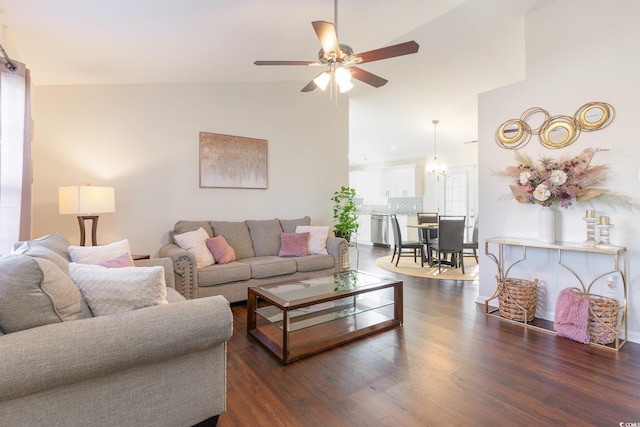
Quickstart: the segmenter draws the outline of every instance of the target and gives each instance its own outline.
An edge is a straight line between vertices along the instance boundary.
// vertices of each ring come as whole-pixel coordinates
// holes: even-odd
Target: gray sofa
[[[298,225],[309,226],[311,221],[309,216],[303,218],[288,220],[279,219],[263,220],[251,220],[235,222],[221,221],[178,221],[169,235],[170,242],[162,246],[159,251],[160,257],[172,258],[175,275],[176,288],[185,298],[191,299],[217,295],[222,295],[230,302],[246,301],[248,287],[337,273],[344,271],[345,258],[348,251],[348,244],[345,239],[333,237],[327,238],[326,247],[328,255],[309,255],[301,257],[278,257],[281,233],[293,233]],[[197,268],[196,260],[193,254],[177,245],[173,237],[174,235],[196,230],[202,227],[210,237],[223,235],[236,254],[238,260],[225,264],[218,264]]]
[[[228,302],[222,296],[190,301],[186,300],[174,290],[173,262],[167,258],[136,261],[137,266],[161,265],[164,269],[168,304],[156,305],[111,315],[92,317],[78,290],[71,289],[61,259],[70,260],[64,248],[69,243],[63,235],[56,234],[29,242],[33,247],[28,252],[0,257],[0,426],[191,426],[204,422],[213,426],[226,407],[226,343],[231,336],[233,319]]]

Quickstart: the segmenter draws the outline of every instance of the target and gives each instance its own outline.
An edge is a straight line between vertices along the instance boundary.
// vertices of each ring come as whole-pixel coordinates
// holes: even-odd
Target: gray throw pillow
[[[93,317],[80,292],[71,279],[50,261],[25,255],[16,254],[0,258],[0,328],[5,334],[48,324]]]

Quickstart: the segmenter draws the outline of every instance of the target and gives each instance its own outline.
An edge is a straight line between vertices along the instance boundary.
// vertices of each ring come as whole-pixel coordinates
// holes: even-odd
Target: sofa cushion
[[[245,221],[249,230],[252,241],[255,256],[277,256],[280,248],[280,236],[283,231],[279,220],[274,219],[272,220],[249,220]]]
[[[235,252],[223,236],[218,236],[206,239],[206,244],[209,250],[213,256],[216,263],[222,264],[226,264],[232,261],[236,260]]]
[[[202,227],[197,230],[175,235],[174,238],[181,248],[190,252],[193,254],[196,260],[197,268],[201,268],[215,263],[214,257],[207,246],[206,241],[209,237],[207,233]]]
[[[216,264],[197,270],[198,282],[198,286],[201,287],[213,286],[226,283],[248,280],[251,279],[251,269],[249,265],[241,262],[234,261],[227,264]]]
[[[58,233],[54,233],[39,238],[28,241],[30,247],[37,246],[44,247],[54,252],[62,257],[68,261],[71,261],[68,250],[70,243],[67,238],[62,234]],[[16,249],[26,242],[16,242],[14,245],[14,249]]]
[[[310,255],[309,256],[303,257],[295,258],[297,265],[297,270],[300,272],[307,272],[314,271],[331,268],[335,268],[335,261],[332,255]]]
[[[280,250],[278,256],[283,257],[300,257],[308,255],[308,247],[309,233],[281,233],[281,241]]]
[[[215,236],[221,236],[225,237],[226,241],[231,245],[235,252],[237,259],[249,258],[255,256],[255,254],[249,230],[245,222],[212,221],[211,224]]]
[[[179,220],[174,226],[173,234],[175,235],[197,230],[199,228],[203,228],[207,233],[209,237],[213,237],[213,231],[209,222],[210,221],[191,221]],[[176,243],[175,238],[173,243]]]
[[[69,267],[68,252],[66,257],[61,256],[56,252],[44,246],[33,244],[30,240],[22,243],[23,244],[11,252],[15,254],[21,254],[43,259],[45,259],[53,263],[63,272],[67,275],[69,274]]]
[[[96,246],[69,246],[69,254],[72,262],[87,264],[98,264],[116,258],[124,253],[131,254],[129,244],[127,238],[119,241],[104,245]]]
[[[255,279],[266,278],[280,275],[296,273],[297,269],[297,264],[293,258],[282,258],[275,256],[265,256],[261,257],[242,259],[242,262],[248,264],[251,269],[251,278]]]
[[[0,327],[5,333],[9,333],[53,323],[88,318],[92,317],[90,312],[78,289],[67,275],[60,270],[55,264],[45,259],[35,258],[25,255],[16,254],[0,257]]]
[[[320,254],[328,254],[326,247],[326,242],[328,238],[329,226],[296,226],[296,233],[308,232],[310,233],[309,246],[309,253],[313,255]]]
[[[309,216],[304,216],[306,217],[295,219],[290,220],[284,219],[279,219],[283,232],[290,233],[294,233],[297,226],[306,226],[310,225],[311,220]]]
[[[107,268],[99,265],[72,263],[70,265],[70,277],[82,293],[94,316],[100,316],[124,312],[153,305],[167,304],[166,282],[164,276],[164,268],[160,266],[144,267]]]

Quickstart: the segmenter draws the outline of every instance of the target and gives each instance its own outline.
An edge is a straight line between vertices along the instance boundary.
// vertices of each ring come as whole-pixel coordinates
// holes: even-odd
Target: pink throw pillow
[[[212,254],[216,262],[220,264],[225,264],[230,262],[236,260],[236,255],[234,249],[231,247],[223,236],[218,236],[206,239],[206,244],[209,250]]]
[[[135,263],[131,257],[127,252],[117,257],[103,262],[98,264],[98,265],[109,268],[135,267]]]
[[[303,233],[281,233],[281,244],[279,254],[280,257],[299,257],[308,255],[308,245],[310,234],[308,231]]]

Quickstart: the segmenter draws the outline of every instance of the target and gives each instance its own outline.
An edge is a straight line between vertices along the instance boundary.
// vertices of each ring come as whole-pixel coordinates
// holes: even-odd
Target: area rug
[[[424,267],[421,267],[420,262],[414,263],[412,257],[402,257],[399,262],[397,268],[395,265],[395,259],[393,265],[391,262],[391,256],[386,256],[376,260],[376,265],[388,271],[418,277],[442,280],[455,280],[474,281],[478,280],[479,272],[479,267],[473,257],[464,257],[465,273],[463,276],[461,268],[454,268],[446,266],[442,266],[441,272],[439,274],[437,264],[430,268],[426,262]]]

